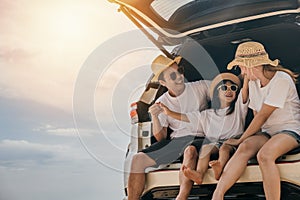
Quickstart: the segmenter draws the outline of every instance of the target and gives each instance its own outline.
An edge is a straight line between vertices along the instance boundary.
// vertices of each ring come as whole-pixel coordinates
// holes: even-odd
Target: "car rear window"
[[[200,13],[204,15],[213,13],[223,9],[238,6],[249,5],[259,3],[267,3],[269,2],[270,4],[274,3],[274,5],[279,3],[279,2],[283,3],[285,2],[294,4],[297,3],[297,0],[154,0],[151,4],[152,9],[159,15],[167,21],[169,21],[169,20],[176,11],[180,9],[184,9],[193,10],[193,12],[198,12],[198,17]]]
[[[168,21],[172,15],[177,10],[181,7],[191,2],[194,2],[194,0],[154,0],[151,4],[151,6],[156,12],[157,13],[163,18]]]

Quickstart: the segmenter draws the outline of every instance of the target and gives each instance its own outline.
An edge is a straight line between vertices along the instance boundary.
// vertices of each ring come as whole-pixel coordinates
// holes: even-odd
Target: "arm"
[[[244,104],[248,101],[249,93],[249,87],[248,82],[249,84],[249,80],[244,74],[243,83],[243,87],[241,93],[242,91],[242,95],[243,103]]]
[[[253,135],[259,131],[261,131],[260,130],[262,126],[267,120],[272,113],[278,108],[276,107],[265,104],[264,103],[260,111],[258,112],[254,112],[256,113],[254,116],[254,117],[249,126],[244,133],[240,139],[241,143],[243,141],[250,136]]]
[[[161,124],[159,119],[158,116],[163,110],[161,108],[159,104],[156,103],[149,107],[149,113],[151,114],[152,122],[153,134],[157,141],[161,141],[163,139],[167,138],[167,127],[163,127]]]
[[[160,103],[161,106],[164,111],[165,114],[175,119],[186,122],[190,122],[190,121],[187,116],[186,114],[179,113],[172,111],[166,106],[164,104]]]
[[[251,136],[260,131],[260,130],[262,126],[273,112],[273,111],[277,109],[277,107],[272,106],[265,104],[264,103],[260,111],[258,112],[254,111],[254,117],[250,124],[240,139],[230,139],[226,141],[226,143],[234,146],[238,145],[244,141],[247,138]]]

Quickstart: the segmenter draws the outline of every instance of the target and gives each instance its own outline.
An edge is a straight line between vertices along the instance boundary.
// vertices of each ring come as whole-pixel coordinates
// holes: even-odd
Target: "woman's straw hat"
[[[229,70],[233,68],[235,66],[240,66],[238,65],[244,66],[248,68],[250,68],[261,65],[269,64],[273,66],[277,66],[279,64],[279,60],[277,59],[273,61],[269,59],[268,53],[265,50],[264,46],[261,44],[257,42],[250,41],[250,42],[241,43],[236,50],[235,59],[227,65],[227,69]]]
[[[166,69],[171,66],[171,65],[175,63],[179,64],[180,60],[181,62],[182,57],[179,56],[174,58],[174,60],[171,59],[162,55],[160,55],[154,59],[151,66],[152,71],[154,74],[154,76],[151,81],[153,82],[157,82],[158,80],[159,75]]]
[[[215,88],[221,81],[225,80],[229,80],[236,84],[240,89],[241,85],[241,82],[239,78],[235,75],[231,73],[226,72],[224,73],[218,74],[212,81],[210,88],[210,96],[211,100],[213,97],[213,93]]]

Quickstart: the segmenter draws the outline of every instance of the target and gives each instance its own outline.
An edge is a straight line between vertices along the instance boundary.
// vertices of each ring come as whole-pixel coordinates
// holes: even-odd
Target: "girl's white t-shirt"
[[[210,101],[209,94],[209,88],[212,81],[203,80],[199,80],[201,81],[191,82],[185,83],[185,88],[184,92],[180,95],[176,97],[172,97],[168,92],[164,93],[160,98],[158,98],[156,102],[160,102],[167,106],[172,111],[185,114],[186,113],[196,111],[200,111],[208,108],[208,102]],[[202,130],[196,130],[190,128],[187,124],[189,123],[177,120],[164,114],[165,113],[160,113],[158,117],[159,117],[160,122],[163,127],[170,127],[173,131],[171,134],[171,138],[186,136],[187,135],[204,136]]]
[[[249,107],[254,110],[258,112],[260,111],[263,104],[266,104],[277,108],[270,116],[267,120],[262,127],[262,131],[266,131],[268,134],[273,135],[278,132],[284,130],[288,130],[296,132],[298,134],[300,134],[300,104],[299,97],[297,93],[296,87],[291,77],[286,73],[278,70],[270,81],[266,86],[262,87],[259,80],[253,81],[249,81],[249,96],[250,102]]]
[[[188,113],[187,116],[190,121],[189,125],[200,130],[204,132],[206,137],[211,141],[215,141],[228,139],[238,135],[240,135],[244,132],[245,122],[246,117],[248,109],[248,101],[243,104],[242,93],[241,91],[235,104],[235,108],[233,113],[226,115],[227,107],[223,109],[216,109],[216,113],[214,109],[208,109],[201,112],[196,112]]]

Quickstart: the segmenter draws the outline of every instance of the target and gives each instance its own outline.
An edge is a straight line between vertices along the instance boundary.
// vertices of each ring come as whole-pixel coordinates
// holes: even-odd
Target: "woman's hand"
[[[240,139],[236,139],[230,138],[232,139],[229,139],[223,143],[234,146],[238,146],[242,141]]]

